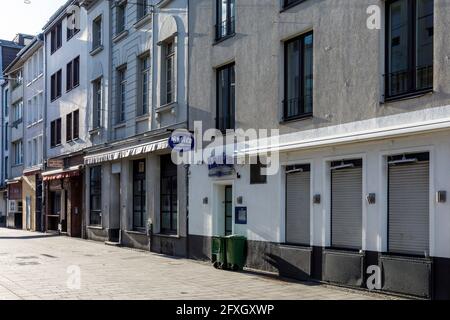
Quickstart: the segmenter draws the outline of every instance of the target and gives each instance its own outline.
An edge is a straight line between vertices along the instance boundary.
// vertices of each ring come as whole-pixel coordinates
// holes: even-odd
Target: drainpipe
[[[42,170],[45,172],[47,168],[47,122],[47,112],[48,108],[47,103],[48,99],[47,80],[47,76],[48,72],[47,67],[48,63],[47,48],[47,39],[45,31],[43,34],[43,40],[44,72],[43,78],[44,84],[44,95],[43,126],[43,161],[42,166],[43,166]],[[42,198],[41,221],[41,228],[42,232],[46,232],[47,207],[47,203],[46,192],[47,186],[42,179]]]
[[[185,79],[186,85],[186,114],[187,128],[189,132],[190,126],[190,118],[189,109],[190,111],[189,102],[189,86],[190,64],[189,54],[190,48],[189,50],[190,37],[189,18],[189,14],[190,0],[187,0],[187,10],[186,17],[187,25],[186,44],[187,48],[186,52],[187,56],[184,61],[187,61],[186,81]],[[190,256],[190,252],[189,247],[190,243],[189,238],[189,204],[190,206],[189,199],[189,184],[190,166],[189,163],[186,167],[186,179],[185,177],[186,183],[186,257],[189,258]]]

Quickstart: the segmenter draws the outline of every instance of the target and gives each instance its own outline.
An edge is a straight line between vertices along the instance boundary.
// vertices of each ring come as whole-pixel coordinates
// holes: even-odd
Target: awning
[[[6,181],[6,184],[9,185],[20,183],[22,181],[22,177],[15,177],[17,178],[10,179]]]
[[[56,180],[73,177],[78,176],[82,173],[80,171],[81,167],[82,166],[76,166],[65,169],[61,169],[50,171],[49,171],[42,173],[43,179],[43,181],[47,181]]]
[[[121,159],[140,155],[166,149],[169,147],[168,143],[168,139],[161,140],[136,146],[98,154],[94,155],[86,156],[84,159],[85,164],[88,165],[97,164],[105,162],[118,160]]]

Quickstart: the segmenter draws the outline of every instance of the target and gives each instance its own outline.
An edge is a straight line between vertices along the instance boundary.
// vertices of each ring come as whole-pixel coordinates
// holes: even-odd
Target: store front
[[[23,229],[23,213],[22,190],[22,183],[21,179],[16,179],[8,182],[8,211],[6,225],[8,228]]]
[[[87,237],[92,240],[103,241],[109,244],[126,246],[174,256],[186,256],[187,237],[186,222],[186,169],[182,166],[177,166],[172,162],[168,142],[168,136],[164,138],[152,141],[133,147],[125,147],[89,153],[85,158],[86,171],[85,178],[87,217]]]
[[[82,238],[82,223],[83,179],[82,181],[83,171],[82,166],[74,166],[65,169],[61,169],[50,171],[43,173],[43,179],[45,191],[45,199],[47,204],[45,208],[45,232],[55,232],[66,235],[70,237]]]

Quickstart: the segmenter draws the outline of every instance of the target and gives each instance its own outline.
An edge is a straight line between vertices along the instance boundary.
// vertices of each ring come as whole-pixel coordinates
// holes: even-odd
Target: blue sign
[[[175,131],[169,139],[169,146],[174,150],[180,152],[186,152],[194,150],[195,145],[195,141],[193,136],[194,135],[190,133],[186,131],[187,132],[180,132]]]
[[[234,172],[234,168],[233,157],[228,156],[224,153],[222,156],[212,157],[208,159],[208,164],[209,176],[212,177],[219,177],[232,175]]]
[[[235,224],[239,224],[243,225],[247,224],[247,207],[236,207],[235,210]]]

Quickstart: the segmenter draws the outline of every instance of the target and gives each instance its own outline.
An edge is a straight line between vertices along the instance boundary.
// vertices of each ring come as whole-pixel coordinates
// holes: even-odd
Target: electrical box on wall
[[[447,194],[446,191],[438,191],[436,197],[436,201],[439,203],[445,203],[446,201],[447,196],[445,195]]]

